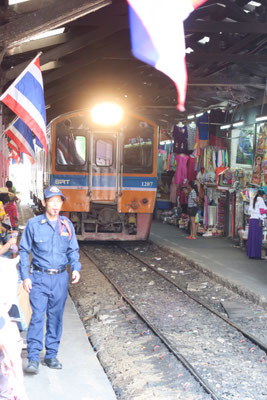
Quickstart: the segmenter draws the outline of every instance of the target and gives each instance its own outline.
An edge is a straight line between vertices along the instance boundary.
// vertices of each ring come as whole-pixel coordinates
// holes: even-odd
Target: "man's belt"
[[[66,269],[66,267],[63,267],[59,269],[50,269],[44,268],[34,265],[32,265],[32,269],[38,271],[53,275],[54,274],[58,274],[64,272]]]

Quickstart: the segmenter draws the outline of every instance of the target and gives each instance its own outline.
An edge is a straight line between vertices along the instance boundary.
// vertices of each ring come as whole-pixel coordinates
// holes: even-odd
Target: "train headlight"
[[[91,111],[91,116],[93,121],[97,124],[107,126],[117,125],[122,119],[123,117],[123,112],[122,108],[118,105],[114,103],[106,102],[95,105]]]

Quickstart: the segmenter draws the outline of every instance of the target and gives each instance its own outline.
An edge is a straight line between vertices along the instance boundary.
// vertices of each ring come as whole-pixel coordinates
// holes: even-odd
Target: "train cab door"
[[[108,203],[113,204],[117,203],[118,193],[118,168],[119,164],[118,155],[119,155],[118,148],[118,132],[100,132],[92,131],[90,135],[90,148],[89,181],[89,189],[90,201],[98,203]]]

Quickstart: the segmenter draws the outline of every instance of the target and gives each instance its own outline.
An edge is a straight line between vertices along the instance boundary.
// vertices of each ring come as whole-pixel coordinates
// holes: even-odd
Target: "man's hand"
[[[79,271],[74,270],[72,273],[72,284],[78,283],[78,282],[80,279],[80,275]]]
[[[24,290],[28,293],[30,293],[30,292],[32,288],[32,282],[30,278],[28,278],[23,281],[23,286]]]

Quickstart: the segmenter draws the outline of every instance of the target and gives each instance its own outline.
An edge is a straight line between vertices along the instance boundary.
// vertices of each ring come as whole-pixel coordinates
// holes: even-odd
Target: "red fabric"
[[[18,220],[18,215],[17,208],[15,203],[10,203],[9,201],[5,207],[5,211],[8,216],[9,216],[12,228],[14,228],[16,225],[16,221],[17,223],[16,217]]]
[[[192,4],[194,8],[195,9],[203,4],[206,0],[192,0]]]
[[[194,181],[195,180],[197,175],[197,171],[195,171],[195,158],[193,157],[189,157],[187,173],[187,178],[189,181],[192,180]]]
[[[267,213],[267,209],[264,209],[260,208],[260,214],[266,214]]]
[[[212,146],[220,147],[222,149],[226,149],[227,145],[226,143],[226,139],[224,138],[219,137],[212,134],[210,134],[209,137],[209,145]]]
[[[223,166],[221,167],[216,168],[216,183],[218,183],[218,179],[220,174],[221,174],[226,170],[229,168]]]

